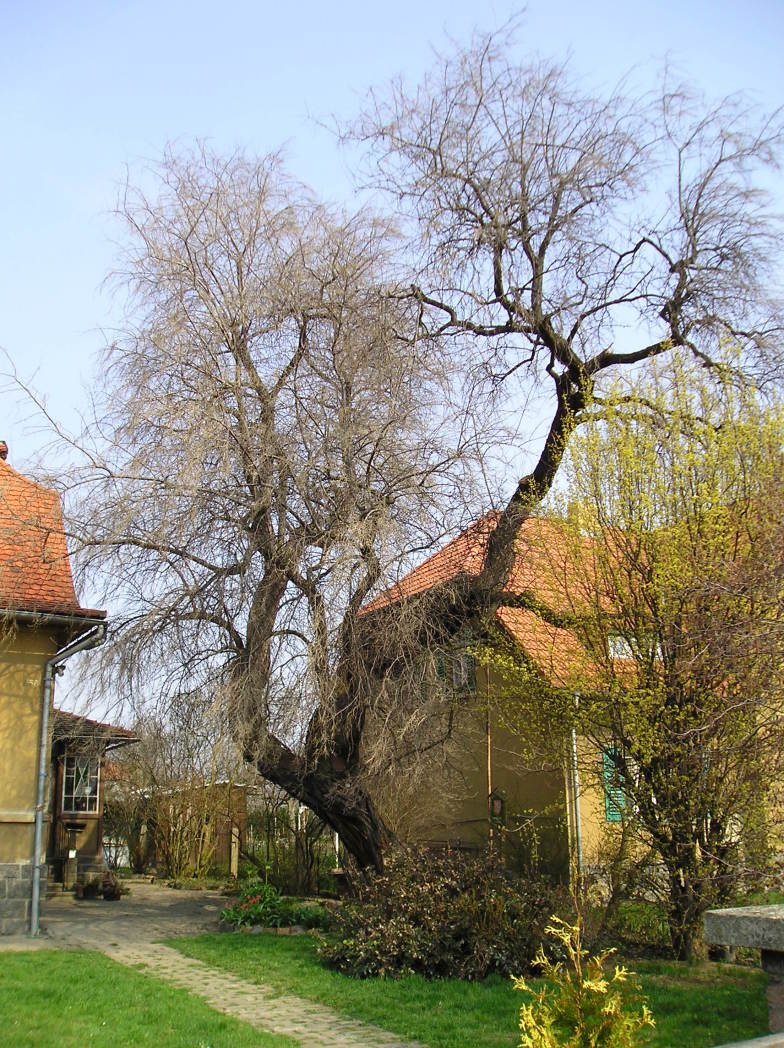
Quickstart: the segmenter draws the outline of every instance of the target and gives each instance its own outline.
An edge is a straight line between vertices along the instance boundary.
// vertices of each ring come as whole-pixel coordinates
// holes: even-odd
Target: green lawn
[[[314,943],[309,937],[223,935],[174,940],[170,944],[185,954],[253,981],[324,1003],[349,1016],[378,1024],[405,1037],[421,1039],[432,1048],[508,1048],[517,1044],[517,1017],[521,996],[513,990],[508,980],[496,978],[477,984],[453,980],[427,981],[417,976],[398,980],[356,980],[321,967],[316,957]],[[766,978],[759,970],[712,964],[689,966],[672,962],[634,961],[644,993],[648,995],[657,1026],[650,1043],[661,1048],[702,1048],[767,1033]]]
[[[16,1048],[40,1048],[48,1045],[66,1048],[116,1048],[122,1046],[161,1048],[294,1048],[296,1041],[266,1033],[215,1011],[187,992],[169,987],[152,976],[123,967],[100,954],[88,951],[41,950],[0,953],[0,1045]]]

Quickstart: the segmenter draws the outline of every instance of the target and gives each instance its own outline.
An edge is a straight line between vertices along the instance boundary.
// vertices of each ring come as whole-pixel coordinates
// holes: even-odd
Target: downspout
[[[486,712],[486,783],[489,829],[489,843],[491,850],[494,844],[494,835],[493,813],[491,809],[493,788],[492,767],[492,740],[489,705],[489,697]]]
[[[45,663],[43,684],[41,729],[39,747],[38,781],[35,817],[30,936],[39,935],[39,922],[41,863],[41,853],[43,842],[43,830],[44,812],[46,805],[46,783],[49,760],[49,713],[51,708],[54,676],[60,666],[74,654],[102,644],[106,637],[106,623],[100,623],[87,634],[77,641],[69,643]]]
[[[572,748],[572,772],[573,804],[575,827],[575,839],[577,870],[578,878],[582,879],[583,867],[582,833],[581,826],[580,793],[577,734],[576,726],[573,726],[571,734]],[[579,694],[575,694],[575,710],[579,709]]]

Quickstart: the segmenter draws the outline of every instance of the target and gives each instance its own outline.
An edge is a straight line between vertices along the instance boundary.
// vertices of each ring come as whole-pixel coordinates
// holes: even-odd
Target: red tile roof
[[[568,594],[580,581],[571,566],[572,562],[562,530],[556,522],[540,517],[529,517],[520,528],[515,543],[515,558],[503,589],[511,596],[527,593],[556,611],[567,611],[572,605]],[[365,606],[363,614],[427,591],[438,584],[450,581],[462,573],[475,578],[482,569],[490,533],[496,528],[498,513],[492,513],[482,518]],[[586,542],[585,556],[590,556],[590,550]]]
[[[489,535],[497,524],[497,515],[487,515],[476,522],[413,570],[366,605],[362,610],[365,614],[429,590],[434,586],[451,580],[461,573],[476,577],[482,568]]]
[[[546,680],[556,687],[571,687],[596,677],[596,670],[586,650],[572,631],[552,625],[533,612],[527,609],[502,606],[497,609],[496,618]]]
[[[100,735],[109,738],[114,741],[124,740],[128,742],[136,741],[137,737],[131,730],[118,726],[81,716],[71,712],[55,708],[54,713],[54,735],[60,738],[94,737]]]
[[[555,522],[539,517],[530,517],[522,524],[515,543],[515,559],[503,588],[510,599],[525,594],[555,613],[573,610],[576,589],[587,584],[584,574],[574,572],[573,552],[568,549],[563,532]],[[551,625],[534,611],[502,604],[496,611],[497,620],[547,679],[557,686],[565,686],[591,673],[589,656],[573,631]],[[461,574],[475,577],[481,572],[489,536],[497,524],[498,514],[487,514],[368,604],[363,610],[363,615],[418,595]],[[590,557],[590,549],[586,541],[585,556]]]
[[[70,565],[59,498],[57,493],[38,484],[20,474],[0,458],[0,608],[8,612],[19,611],[38,612],[101,619],[105,617],[106,612],[81,607],[76,597]]]

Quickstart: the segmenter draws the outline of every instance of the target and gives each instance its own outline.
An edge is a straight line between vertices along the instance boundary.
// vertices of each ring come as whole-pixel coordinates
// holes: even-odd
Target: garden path
[[[153,975],[204,999],[211,1007],[267,1031],[291,1037],[312,1048],[426,1048],[418,1042],[403,1041],[398,1036],[371,1025],[343,1017],[329,1008],[299,997],[278,994],[274,989],[238,978],[183,955],[158,941],[164,938],[219,931],[219,915],[227,901],[219,892],[179,890],[140,881],[131,883],[131,894],[111,903],[100,899],[76,901],[71,895],[55,896],[44,904],[41,921],[44,934],[38,943],[54,947],[98,949],[121,964],[148,970]],[[29,937],[18,944],[18,948],[31,948]]]
[[[200,961],[186,957],[175,950],[162,944],[130,943],[105,948],[105,954],[121,963],[136,967],[144,967],[158,977],[202,998],[212,1007],[272,1033],[288,1036],[315,1048],[425,1048],[415,1042],[407,1042],[380,1028],[341,1016],[328,1008],[295,996],[279,994],[272,989],[217,970]]]

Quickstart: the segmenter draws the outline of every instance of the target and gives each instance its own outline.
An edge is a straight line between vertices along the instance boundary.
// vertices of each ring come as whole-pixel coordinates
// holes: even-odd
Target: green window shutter
[[[602,751],[602,768],[604,792],[605,816],[606,821],[614,823],[621,822],[626,805],[626,797],[623,789],[619,782],[619,774],[614,758],[617,750],[612,747]]]
[[[446,680],[446,659],[444,651],[437,651],[435,655],[435,662],[436,674],[439,680],[444,681]]]
[[[466,690],[472,693],[476,692],[476,671],[475,656],[464,652],[462,656],[463,665],[464,681]]]
[[[427,665],[424,661],[417,668],[417,673],[419,676],[419,686],[420,700],[423,702],[427,700],[429,688]]]

